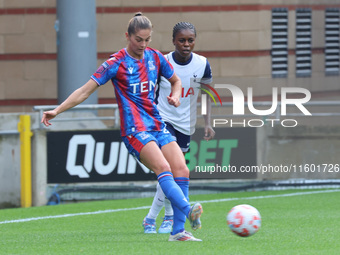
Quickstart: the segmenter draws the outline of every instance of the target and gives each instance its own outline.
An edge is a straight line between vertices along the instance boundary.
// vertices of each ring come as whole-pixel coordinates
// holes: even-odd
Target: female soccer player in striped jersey
[[[81,103],[99,87],[111,80],[113,84],[118,105],[120,110],[121,128],[121,136],[129,152],[157,175],[158,181],[163,191],[174,207],[179,208],[174,214],[174,218],[188,217],[191,226],[194,230],[201,227],[200,217],[203,210],[199,203],[190,206],[182,189],[174,180],[174,178],[189,178],[189,172],[183,155],[178,145],[167,130],[154,102],[155,87],[159,76],[165,77],[171,84],[172,95],[167,97],[167,102],[175,108],[180,105],[181,81],[174,72],[173,67],[160,52],[147,46],[151,39],[152,25],[149,19],[138,12],[129,22],[126,34],[128,46],[114,54],[99,67],[88,82],[74,92],[61,104],[53,110],[44,112],[42,122],[47,126],[51,125],[50,120],[59,114]],[[170,235],[169,241],[202,241],[195,238],[183,229],[176,237]]]
[[[178,108],[170,107],[167,102],[167,98],[171,93],[171,86],[165,77],[161,77],[160,83],[156,93],[157,94],[156,101],[158,109],[169,131],[176,140],[184,155],[189,149],[190,141],[190,137],[195,131],[195,127],[197,116],[197,106],[198,88],[199,84],[197,82],[208,84],[212,79],[212,74],[209,62],[206,58],[192,52],[195,46],[196,34],[196,30],[193,24],[186,22],[178,22],[173,29],[173,43],[175,46],[175,51],[171,52],[164,57],[172,64],[176,73],[182,81],[182,92],[180,100],[181,104]],[[173,212],[170,202],[165,196],[159,184],[151,207],[148,214],[143,221],[144,233],[157,233],[155,221],[164,204],[165,206],[165,216],[161,225],[158,231],[160,233],[170,233],[172,231],[172,235],[179,233],[184,229],[185,218],[178,219],[173,217]],[[210,110],[205,116],[205,135],[204,139],[209,140],[213,138],[215,133],[210,124]],[[185,192],[186,198],[188,199],[189,178],[182,177],[174,179]],[[210,100],[208,100],[208,109],[210,109]],[[179,210],[174,206],[174,211]],[[173,222],[175,223],[173,229],[172,228]],[[178,220],[181,224],[176,224]]]

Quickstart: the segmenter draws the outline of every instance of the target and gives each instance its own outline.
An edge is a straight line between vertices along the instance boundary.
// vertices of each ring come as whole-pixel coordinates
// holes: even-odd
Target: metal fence
[[[114,127],[119,127],[119,121],[120,123],[119,115],[119,111],[118,104],[82,104],[68,110],[69,111],[87,111],[108,110],[114,110],[113,115],[111,112],[111,115],[101,116],[97,114],[91,117],[76,117],[70,118],[59,115],[57,119],[52,120],[58,122],[79,121],[100,120],[112,120],[114,124]],[[55,108],[58,106],[56,105],[45,105],[43,106],[35,106],[34,105],[33,110],[39,112],[39,118],[40,120],[43,116],[44,111],[50,110]],[[40,128],[44,128],[44,124],[40,124]]]
[[[75,111],[79,111],[83,110],[87,111],[94,110],[114,110],[114,114],[109,116],[105,116],[81,117],[70,118],[59,116],[59,118],[52,121],[61,121],[68,122],[66,121],[99,120],[114,120],[114,127],[119,128],[119,109],[117,104],[97,104],[95,105],[80,105],[73,108],[69,110]],[[340,116],[340,101],[311,101],[303,105],[307,108],[312,108],[317,110],[311,111],[313,117],[336,117]],[[218,105],[212,105],[212,111],[211,118],[217,118],[221,117],[225,118],[240,117],[232,114],[231,110],[233,106],[233,102],[223,102],[222,106]],[[39,112],[39,119],[41,119],[44,111],[58,107],[55,105],[47,105],[45,106],[34,106],[33,110]],[[261,101],[257,102],[252,103],[254,107],[267,109],[271,107],[273,103],[270,101]],[[276,110],[271,114],[265,117],[273,117],[280,120],[281,114],[281,104],[282,103],[278,102]],[[286,117],[311,117],[305,115],[301,112],[296,111],[295,109],[290,112],[287,111]],[[254,117],[255,115],[248,111],[241,117]],[[322,111],[323,107],[327,107],[327,111]],[[200,102],[196,105],[200,108]],[[249,106],[246,102],[244,106]],[[287,107],[292,107],[291,105],[287,105]],[[41,125],[41,129],[45,126]],[[221,108],[223,113],[221,115]],[[226,111],[222,110],[226,108]]]
[[[96,120],[103,121],[110,121],[115,128],[119,128],[120,121],[119,116],[119,108],[117,104],[83,104],[68,110],[68,111],[85,112],[95,112],[90,116],[77,116],[71,117],[61,114],[52,121],[59,122],[86,121]],[[340,101],[309,101],[303,105],[309,109],[313,117],[340,117]],[[218,105],[217,106],[213,105],[211,116],[213,118],[234,118],[241,117],[233,114],[232,113],[233,102],[223,102],[222,106]],[[39,113],[39,120],[42,118],[44,111],[54,109],[58,105],[44,105],[40,106],[34,106],[32,110]],[[258,109],[267,109],[271,107],[273,103],[269,101],[252,102],[252,105]],[[294,109],[286,113],[285,117],[312,117],[304,115],[301,111]],[[278,102],[276,110],[271,114],[267,116],[261,116],[264,117],[272,117],[277,119],[281,119],[281,103]],[[18,134],[18,130],[0,130],[0,135],[11,135]],[[249,118],[256,116],[247,110],[242,117]],[[40,124],[39,129],[45,128],[44,124]],[[200,103],[196,104],[200,109]],[[246,102],[244,106],[249,106]],[[98,114],[98,110],[103,112]],[[293,106],[287,105],[288,108]],[[325,110],[322,108],[328,108]]]

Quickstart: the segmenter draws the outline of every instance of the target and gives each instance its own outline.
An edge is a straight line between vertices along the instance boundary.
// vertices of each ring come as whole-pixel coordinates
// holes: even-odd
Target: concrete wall
[[[20,140],[19,133],[8,134],[0,135],[0,195],[0,208],[9,207],[20,206],[20,192],[21,188],[20,179]],[[20,114],[0,114],[0,132],[11,131],[16,131],[19,120]]]
[[[7,135],[5,136],[0,136],[0,160],[1,164],[0,171],[0,208],[7,207],[12,207],[20,205],[20,146],[19,135]]]

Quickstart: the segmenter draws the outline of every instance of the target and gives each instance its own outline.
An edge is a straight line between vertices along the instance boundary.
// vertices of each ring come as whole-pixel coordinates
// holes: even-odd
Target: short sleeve
[[[91,77],[98,85],[103,85],[116,76],[118,70],[119,64],[116,58],[115,57],[111,57],[111,58],[104,62]]]
[[[211,83],[212,81],[212,72],[210,64],[207,59],[206,61],[206,65],[204,73],[202,78],[205,82],[206,83]]]
[[[172,65],[171,64],[161,53],[157,51],[158,56],[160,60],[160,75],[166,78],[166,79],[170,79],[174,74],[174,70]]]

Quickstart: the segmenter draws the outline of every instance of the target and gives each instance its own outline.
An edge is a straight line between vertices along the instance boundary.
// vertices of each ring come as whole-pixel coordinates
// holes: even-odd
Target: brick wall
[[[255,0],[230,0],[226,6],[226,0],[213,0],[209,1],[199,0],[180,1],[152,0],[141,1],[131,0],[97,0],[97,20],[98,24],[97,37],[98,65],[102,63],[110,54],[126,46],[125,33],[127,23],[136,11],[140,10],[151,19],[154,25],[153,37],[150,46],[158,49],[165,53],[173,50],[171,34],[173,25],[180,21],[189,21],[196,25],[198,34],[195,51],[209,58],[213,71],[214,80],[222,82],[232,76],[243,77],[271,77],[271,8],[276,7],[287,7],[289,11],[289,78],[295,79],[295,9],[299,7],[305,7],[312,8],[313,25],[312,46],[313,53],[312,64],[312,78],[296,79],[297,86],[302,86],[319,93],[326,91],[339,91],[339,77],[327,77],[324,73],[324,56],[323,51],[325,43],[324,32],[325,7],[333,7],[340,8],[340,1],[332,0],[273,0],[269,1]],[[57,95],[56,34],[54,28],[54,24],[56,17],[56,0],[0,0],[0,112],[31,111],[32,105],[43,104],[56,104]],[[99,102],[113,102],[113,92],[110,84],[98,90]],[[258,96],[265,96],[269,93],[268,89],[278,83],[274,78],[256,92]],[[136,8],[136,3],[144,5]]]

